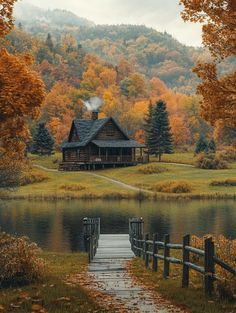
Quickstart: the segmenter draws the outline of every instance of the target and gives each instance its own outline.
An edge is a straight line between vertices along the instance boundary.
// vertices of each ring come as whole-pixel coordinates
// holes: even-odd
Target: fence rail
[[[85,250],[88,254],[89,260],[90,263],[92,261],[96,253],[98,246],[99,239],[100,235],[100,218],[84,218],[83,221],[83,226],[84,246]]]
[[[159,241],[157,233],[153,234],[152,241],[149,237],[149,233],[144,235],[143,230],[144,222],[142,218],[134,218],[129,220],[129,233],[132,250],[136,256],[144,258],[146,268],[150,266],[150,261],[152,261],[152,270],[157,273],[158,269],[158,260],[163,261],[163,277],[168,278],[170,274],[170,264],[177,264],[182,265],[182,287],[188,287],[190,278],[190,269],[196,271],[204,276],[204,282],[205,292],[207,296],[212,296],[214,289],[214,280],[220,279],[215,272],[215,265],[219,266],[233,275],[236,276],[236,270],[217,257],[215,253],[215,247],[212,238],[205,239],[204,244],[204,250],[198,249],[190,245],[191,239],[190,235],[184,236],[182,244],[174,244],[170,242],[170,237],[168,234],[164,236],[164,241]],[[191,262],[190,255],[192,254],[203,258],[202,266]],[[171,257],[171,250],[182,250],[182,259]],[[159,253],[161,249],[163,253]]]

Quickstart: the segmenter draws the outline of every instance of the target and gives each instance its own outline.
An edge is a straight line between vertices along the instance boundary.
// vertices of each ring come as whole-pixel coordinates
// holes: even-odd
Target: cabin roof
[[[92,143],[93,143],[99,147],[104,148],[108,148],[112,147],[117,148],[141,148],[145,147],[144,145],[139,143],[134,140],[130,140],[132,139],[128,140],[93,140]]]
[[[77,148],[86,146],[88,143],[92,142],[96,145],[100,147],[143,147],[145,146],[133,140],[130,140],[128,136],[114,119],[110,117],[111,118],[106,118],[102,119],[92,120],[76,119],[73,121],[71,131],[75,126],[78,136],[79,134],[79,140],[75,142],[70,142],[70,135],[67,141],[63,142],[61,146],[63,148]],[[126,139],[122,140],[93,140],[98,133],[109,120],[113,121],[118,128],[124,135]]]

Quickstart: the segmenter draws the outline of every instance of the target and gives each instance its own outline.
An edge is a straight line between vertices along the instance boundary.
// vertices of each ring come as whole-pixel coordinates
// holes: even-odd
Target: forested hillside
[[[94,26],[89,21],[87,26],[78,26],[75,21],[74,26],[68,26],[67,19],[58,18],[64,14],[70,20],[71,13],[59,10],[51,11],[45,11],[32,7],[27,15],[21,14],[25,18],[5,39],[0,41],[0,48],[6,48],[10,53],[32,55],[34,59],[33,68],[39,73],[45,84],[47,92],[46,98],[42,106],[40,121],[44,122],[51,132],[55,140],[57,147],[66,138],[73,118],[89,116],[82,102],[98,95],[104,102],[99,117],[114,116],[130,136],[142,142],[144,141],[144,133],[143,126],[148,107],[150,103],[154,104],[160,98],[167,103],[173,135],[174,145],[178,147],[195,143],[200,134],[211,137],[213,130],[200,116],[199,110],[200,106],[198,97],[193,94],[197,80],[191,70],[197,59],[203,56],[207,57],[207,53],[199,49],[185,47],[166,33],[160,33],[144,26],[133,26],[129,25],[115,26]],[[224,125],[219,123],[215,128],[215,138],[224,142]],[[33,135],[37,126],[35,123],[31,123],[31,130]],[[229,64],[224,65],[223,69],[227,70]],[[229,136],[228,141],[233,137]]]

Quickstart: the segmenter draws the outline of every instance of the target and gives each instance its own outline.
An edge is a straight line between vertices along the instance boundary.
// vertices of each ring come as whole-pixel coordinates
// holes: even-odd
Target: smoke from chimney
[[[88,111],[98,111],[101,106],[102,106],[103,102],[103,100],[98,97],[93,97],[88,100],[89,101],[84,101],[84,105],[85,105]]]

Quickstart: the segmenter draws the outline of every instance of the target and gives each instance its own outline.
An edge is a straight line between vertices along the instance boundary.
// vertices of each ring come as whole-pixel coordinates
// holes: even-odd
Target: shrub
[[[215,249],[217,257],[224,261],[233,268],[236,268],[236,240],[232,240],[228,239],[221,235],[217,236],[207,235],[201,238],[196,236],[192,236],[191,241],[191,245],[199,249],[203,249],[204,241],[207,237],[212,237],[215,244]],[[229,273],[219,266],[216,266],[216,275],[223,279],[216,281],[216,290],[220,298],[227,298],[232,300],[235,299],[236,289],[236,277],[234,277]],[[195,255],[195,262],[200,260],[199,256]]]
[[[236,160],[236,148],[232,147],[228,147],[230,148],[227,148],[224,150],[220,152],[220,157],[224,160],[230,162],[235,162]]]
[[[37,183],[45,181],[49,179],[49,177],[44,173],[34,169],[29,169],[26,171],[24,171],[21,177],[20,181],[20,185],[23,186],[35,183]]]
[[[219,180],[215,180],[211,181],[210,185],[213,186],[236,186],[236,178],[226,178],[228,179]]]
[[[14,286],[26,284],[34,282],[38,280],[42,277],[45,266],[44,261],[38,257],[40,250],[35,243],[30,243],[26,237],[16,238],[18,237],[11,236],[5,233],[1,232],[0,237],[0,286]]]
[[[207,154],[203,153],[198,156],[196,160],[196,165],[198,168],[205,169],[227,169],[228,167],[227,162],[222,159],[219,155],[213,154]]]
[[[68,185],[64,185],[60,186],[60,189],[67,191],[81,191],[86,189],[86,187],[82,185],[78,184],[66,184]]]
[[[143,174],[157,174],[162,173],[168,171],[166,168],[162,167],[157,164],[146,164],[148,165],[144,165],[138,168],[138,171]]]
[[[162,182],[155,184],[152,188],[154,191],[166,193],[188,193],[192,191],[192,188],[191,184],[185,181],[165,181],[163,182]]]

